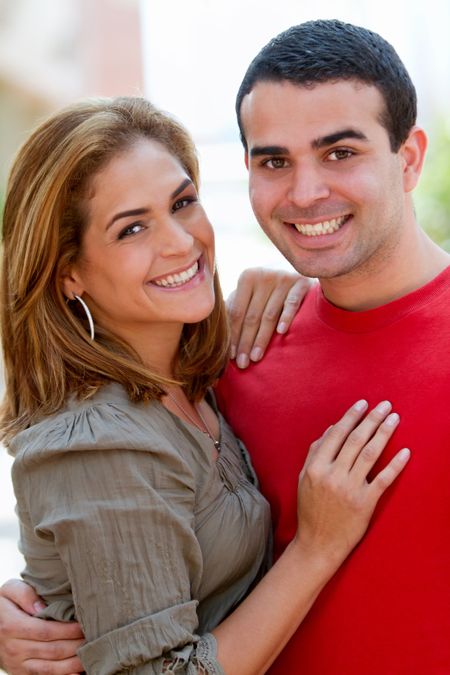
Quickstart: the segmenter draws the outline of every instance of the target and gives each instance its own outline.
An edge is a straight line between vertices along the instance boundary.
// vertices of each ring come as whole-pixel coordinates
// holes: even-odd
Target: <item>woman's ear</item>
[[[409,133],[408,137],[399,150],[399,152],[403,160],[403,180],[405,192],[411,192],[416,186],[421,174],[427,146],[427,138],[425,132],[419,127],[413,127]]]
[[[83,296],[84,288],[75,266],[71,266],[67,265],[62,271],[60,277],[60,283],[62,291],[66,298],[72,300],[76,295]]]

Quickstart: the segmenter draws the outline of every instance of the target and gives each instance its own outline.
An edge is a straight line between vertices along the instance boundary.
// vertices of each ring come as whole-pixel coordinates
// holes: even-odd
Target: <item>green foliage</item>
[[[415,193],[415,203],[419,222],[432,238],[444,248],[450,252],[450,163],[449,159],[450,145],[450,122],[446,120],[437,123],[433,131],[421,181]]]

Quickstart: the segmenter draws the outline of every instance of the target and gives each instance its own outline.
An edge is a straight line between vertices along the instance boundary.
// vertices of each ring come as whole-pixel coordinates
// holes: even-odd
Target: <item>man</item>
[[[424,133],[415,126],[416,100],[411,80],[392,48],[372,32],[335,21],[317,21],[296,26],[269,43],[252,62],[238,93],[237,110],[249,170],[251,202],[261,226],[299,272],[320,278],[320,286],[310,293],[294,327],[286,336],[276,336],[264,360],[244,371],[232,368],[222,382],[220,394],[226,414],[252,453],[263,491],[272,503],[277,556],[295,533],[295,497],[297,481],[309,444],[355,400],[364,396],[370,403],[389,398],[403,419],[381,461],[385,464],[401,446],[412,447],[411,464],[381,504],[366,538],[322,593],[313,610],[269,672],[296,675],[439,675],[450,672],[450,546],[446,539],[450,515],[446,481],[450,473],[447,355],[450,336],[450,257],[431,242],[416,224],[411,195],[421,170],[426,144]]]
[[[224,412],[250,451],[263,490],[272,505],[275,531],[275,552],[278,556],[295,533],[295,497],[297,480],[309,443],[356,398],[389,399],[403,419],[384,456],[384,463],[404,444],[412,448],[412,462],[391,492],[385,496],[366,538],[324,590],[314,608],[269,672],[274,674],[331,675],[436,675],[450,672],[450,543],[447,536],[450,520],[450,502],[447,485],[450,474],[449,356],[450,326],[450,256],[434,244],[417,225],[411,194],[419,178],[426,146],[424,132],[416,126],[416,94],[406,70],[391,46],[369,31],[335,21],[315,21],[291,28],[264,47],[249,67],[237,96],[237,113],[248,167],[251,203],[262,229],[299,272],[320,278],[320,285],[308,297],[289,335],[275,338],[264,361],[243,372],[232,367],[219,388]]]

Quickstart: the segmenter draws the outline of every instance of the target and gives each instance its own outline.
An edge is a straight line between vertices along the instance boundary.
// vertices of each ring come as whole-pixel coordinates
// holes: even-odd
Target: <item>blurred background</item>
[[[368,27],[380,33],[394,45],[412,75],[419,97],[419,122],[429,133],[430,146],[423,177],[415,198],[419,220],[435,240],[450,251],[450,51],[447,44],[450,27],[450,3],[446,0],[340,0],[276,0],[131,0],[0,0],[0,212],[8,170],[14,153],[38,121],[65,104],[85,96],[146,95],[157,105],[174,114],[189,128],[198,146],[202,171],[202,199],[217,231],[218,262],[225,293],[231,291],[239,274],[245,266],[262,265],[288,268],[288,264],[269,244],[257,226],[248,203],[246,176],[234,113],[234,96],[250,60],[271,37],[289,26],[313,18],[337,18]],[[9,474],[11,459],[2,451],[0,455],[0,582],[20,571],[21,561],[16,549],[17,534]]]

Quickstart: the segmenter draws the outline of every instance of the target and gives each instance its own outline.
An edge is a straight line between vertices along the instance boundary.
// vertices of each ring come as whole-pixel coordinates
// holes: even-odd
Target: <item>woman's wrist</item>
[[[348,554],[339,553],[339,550],[314,546],[305,542],[297,533],[286,549],[286,553],[289,550],[297,559],[299,565],[304,573],[312,575],[318,582],[325,585],[338,569]]]

